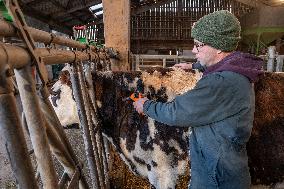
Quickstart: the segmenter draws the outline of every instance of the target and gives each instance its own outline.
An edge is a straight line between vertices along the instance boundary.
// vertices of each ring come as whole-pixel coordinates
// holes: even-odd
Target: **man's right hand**
[[[191,70],[192,68],[192,63],[178,63],[180,64],[176,64],[172,67],[179,68],[180,68],[184,70]]]

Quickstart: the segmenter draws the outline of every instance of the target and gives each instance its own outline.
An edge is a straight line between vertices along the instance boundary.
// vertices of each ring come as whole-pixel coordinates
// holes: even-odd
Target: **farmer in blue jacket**
[[[197,59],[204,69],[202,78],[193,89],[177,97],[170,102],[164,103],[142,98],[133,104],[139,113],[143,113],[157,121],[172,126],[191,127],[192,131],[190,139],[191,181],[189,187],[191,189],[248,189],[250,186],[250,176],[246,149],[246,145],[250,136],[253,124],[255,100],[253,84],[261,73],[262,60],[252,55],[235,51],[240,38],[240,23],[234,15],[227,11],[222,10],[214,12],[203,17],[193,26],[191,35],[194,39],[194,47],[192,52],[196,54]]]

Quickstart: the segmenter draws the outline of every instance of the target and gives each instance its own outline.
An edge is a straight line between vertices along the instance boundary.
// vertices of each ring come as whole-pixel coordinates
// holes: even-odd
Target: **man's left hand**
[[[143,106],[145,102],[145,101],[150,100],[146,97],[142,97],[144,98],[139,98],[139,100],[135,102],[133,102],[133,105],[136,110],[139,114],[143,114]]]

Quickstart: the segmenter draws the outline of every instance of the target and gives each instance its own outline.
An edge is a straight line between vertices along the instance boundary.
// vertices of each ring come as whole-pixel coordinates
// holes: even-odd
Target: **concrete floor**
[[[117,185],[113,188],[126,188],[130,187],[139,186],[138,188],[144,188],[150,189],[151,187],[147,181],[138,177],[133,175],[126,167],[125,165],[123,166],[120,164],[123,164],[119,157],[116,155],[110,159],[117,159],[113,163],[115,162],[120,165],[115,165],[114,166],[115,171],[112,170],[111,176],[117,180],[111,184],[119,183],[118,180],[120,179],[121,175],[114,175],[120,172],[126,172],[123,174],[127,179],[127,181],[120,182],[125,184],[121,185]],[[15,179],[14,179],[10,164],[7,155],[3,138],[0,135],[0,189],[12,189],[17,188]],[[83,172],[86,177],[90,186],[91,181],[88,173],[87,166],[87,162],[84,150],[83,138],[81,136],[81,131],[78,129],[68,129],[64,131],[67,135],[75,152],[77,155],[79,160],[84,163],[84,168]],[[279,185],[272,187],[260,185],[256,186],[252,186],[251,189],[284,189],[284,184],[279,184]],[[55,166],[58,175],[61,175],[63,171],[61,166],[59,162],[54,158]],[[31,155],[32,164],[35,166],[35,159],[34,155]],[[31,149],[31,144],[29,139],[27,138],[28,145],[28,149]],[[41,186],[41,183],[38,184]]]

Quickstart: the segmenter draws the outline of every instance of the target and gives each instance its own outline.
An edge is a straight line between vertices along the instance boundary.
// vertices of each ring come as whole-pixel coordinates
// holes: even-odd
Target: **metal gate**
[[[93,46],[89,46],[70,39],[61,37],[29,27],[26,23],[23,15],[16,0],[5,1],[12,14],[13,18],[12,22],[0,20],[0,37],[17,37],[22,40],[22,44],[18,45],[0,42],[0,130],[5,140],[6,148],[9,155],[11,166],[19,188],[29,189],[38,188],[23,132],[23,128],[27,128],[31,140],[37,163],[43,187],[52,189],[61,188],[109,188],[107,172],[107,164],[104,146],[104,141],[101,133],[100,122],[97,116],[97,111],[95,103],[94,87],[91,76],[90,63],[97,63],[101,61],[109,63],[109,58],[104,49],[98,49]],[[79,110],[80,124],[81,125],[88,165],[92,181],[92,187],[88,186],[85,178],[82,172],[82,166],[76,156],[48,99],[49,93],[46,86],[47,80],[45,65],[62,64],[68,62],[72,69],[71,77],[74,96]],[[61,50],[49,48],[36,48],[34,44],[35,41],[44,43],[49,45],[53,43],[70,47],[74,50]],[[13,81],[14,76],[18,87],[23,110],[22,116],[17,110]],[[59,180],[56,175],[52,159],[52,154],[56,157],[64,168],[64,172]],[[35,80],[32,74],[34,68],[42,81],[37,91]],[[83,63],[87,71],[83,72]]]

